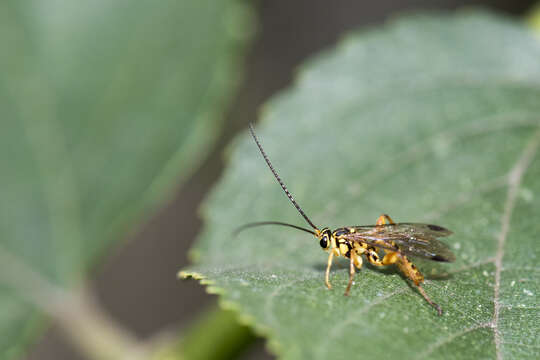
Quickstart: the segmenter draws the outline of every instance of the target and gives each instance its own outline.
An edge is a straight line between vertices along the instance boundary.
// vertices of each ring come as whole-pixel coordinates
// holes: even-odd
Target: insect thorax
[[[351,254],[351,251],[353,251],[360,255],[364,254],[368,246],[364,243],[358,242],[352,242],[346,238],[346,235],[354,233],[357,229],[350,227],[345,227],[336,229],[332,233],[332,246],[334,249],[334,256],[343,256],[349,258]]]

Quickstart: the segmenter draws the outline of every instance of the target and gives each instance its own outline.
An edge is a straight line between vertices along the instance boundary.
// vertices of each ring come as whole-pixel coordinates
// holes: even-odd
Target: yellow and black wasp
[[[436,238],[450,236],[452,231],[437,225],[418,223],[396,223],[386,214],[381,215],[374,225],[351,226],[339,228],[333,231],[326,227],[321,229],[314,225],[295,200],[275,170],[256,135],[251,123],[249,127],[252,136],[268,166],[291,202],[313,230],[290,224],[274,221],[270,221],[250,223],[240,227],[238,231],[255,226],[268,225],[278,225],[290,227],[313,234],[319,241],[320,247],[329,253],[325,275],[325,284],[331,290],[329,276],[334,256],[343,256],[350,259],[349,274],[349,280],[344,294],[348,297],[352,285],[356,268],[360,269],[363,263],[362,254],[373,265],[380,266],[396,264],[401,272],[414,283],[420,293],[428,303],[435,307],[439,315],[442,315],[442,308],[428,297],[421,285],[424,280],[424,276],[406,256],[415,256],[442,262],[450,262],[455,260],[455,256],[444,243],[440,242]],[[385,251],[382,259],[378,252],[380,250]]]

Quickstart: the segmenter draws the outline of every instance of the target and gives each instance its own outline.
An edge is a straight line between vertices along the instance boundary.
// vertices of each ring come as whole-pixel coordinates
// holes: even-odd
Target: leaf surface
[[[3,1],[0,5],[0,44],[3,50],[0,60],[0,107],[2,111],[2,129],[0,135],[1,195],[0,210],[0,247],[53,283],[65,288],[77,285],[91,265],[115,241],[125,237],[126,231],[157,205],[165,200],[184,178],[190,175],[206,156],[220,131],[223,113],[238,81],[238,62],[245,41],[249,35],[249,8],[239,2],[185,1],[91,1]],[[41,328],[36,326],[40,319],[19,295],[0,282],[0,359],[17,357],[29,338]],[[0,270],[3,275],[11,273],[1,263]]]
[[[192,253],[197,264],[181,273],[184,277],[193,276],[210,285],[209,291],[219,293],[224,305],[238,310],[241,317],[269,338],[271,348],[284,359],[444,359],[536,358],[540,355],[538,297],[540,248],[536,245],[540,224],[535,216],[540,210],[540,43],[521,25],[489,13],[475,11],[446,15],[415,15],[393,21],[380,28],[349,35],[336,49],[326,51],[302,67],[297,84],[270,101],[264,108],[261,125],[255,128],[268,155],[296,199],[317,226],[333,228],[374,223],[381,213],[389,213],[397,222],[423,222],[439,224],[452,230],[455,234],[444,240],[458,257],[454,263],[444,264],[418,260],[417,264],[426,276],[425,291],[445,310],[442,317],[391,267],[378,269],[366,264],[357,275],[350,297],[343,296],[348,277],[348,261],[336,261],[331,275],[332,291],[326,289],[323,282],[326,258],[316,239],[305,233],[282,227],[263,227],[246,230],[234,238],[230,235],[236,227],[247,222],[273,220],[309,227],[285,197],[248,134],[241,136],[231,149],[230,163],[224,177],[203,206],[206,227]]]

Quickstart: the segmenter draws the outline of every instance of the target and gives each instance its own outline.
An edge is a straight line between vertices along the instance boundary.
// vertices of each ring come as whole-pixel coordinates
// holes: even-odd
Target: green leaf
[[[223,305],[238,310],[244,320],[269,338],[271,349],[283,359],[417,359],[539,358],[540,354],[538,298],[540,249],[537,245],[540,184],[540,45],[523,25],[492,14],[476,11],[447,15],[417,15],[392,21],[384,27],[351,35],[335,49],[323,53],[302,67],[296,86],[273,99],[264,109],[262,125],[255,128],[267,153],[294,196],[316,225],[332,228],[373,223],[381,213],[389,213],[397,222],[425,222],[439,224],[455,231],[446,241],[458,259],[452,264],[416,261],[426,276],[425,291],[445,310],[442,318],[393,267],[379,268],[367,265],[357,274],[350,298],[342,296],[348,279],[348,260],[335,262],[331,275],[333,290],[326,290],[323,281],[327,255],[320,250],[317,240],[306,233],[282,227],[262,227],[245,230],[236,239],[229,234],[238,226],[247,222],[273,220],[308,226],[290,203],[266,166],[253,141],[246,133],[234,144],[226,174],[204,205],[205,229],[192,253],[198,264],[180,274],[185,277],[193,276],[211,285],[209,291],[221,294]]]
[[[540,4],[537,4],[528,15],[528,21],[530,25],[538,36],[540,37]]]
[[[11,254],[51,282],[69,289],[83,280],[86,271],[113,242],[125,237],[127,231],[167,198],[179,183],[191,174],[207,155],[220,131],[224,111],[239,78],[239,62],[244,44],[251,32],[249,7],[239,1],[162,1],[158,2],[138,1],[57,1],[2,1],[0,5],[0,44],[3,50],[0,59],[0,106],[3,120],[0,136],[1,195],[0,210],[0,244],[2,251]],[[35,327],[39,319],[20,295],[0,282],[0,358],[17,357],[29,337],[41,327]],[[1,262],[0,273],[6,275],[6,264]]]

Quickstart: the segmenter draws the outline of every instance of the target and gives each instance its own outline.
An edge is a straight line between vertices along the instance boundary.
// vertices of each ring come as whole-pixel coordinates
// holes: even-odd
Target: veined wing
[[[445,228],[435,225],[419,223],[400,223],[396,224],[359,226],[353,227],[356,231],[345,235],[345,237],[351,241],[357,241],[364,242],[370,245],[392,251],[397,251],[406,255],[416,256],[425,258],[436,261],[450,262],[455,260],[455,256],[450,250],[447,245],[436,239],[439,237],[443,237],[451,235],[451,231]]]
[[[419,223],[398,223],[396,224],[372,225],[355,226],[351,228],[353,228],[360,232],[368,232],[373,231],[390,233],[395,234],[401,234],[405,233],[409,234],[418,235],[429,236],[435,238],[441,237],[445,237],[453,234],[453,232],[445,228],[438,225]]]

